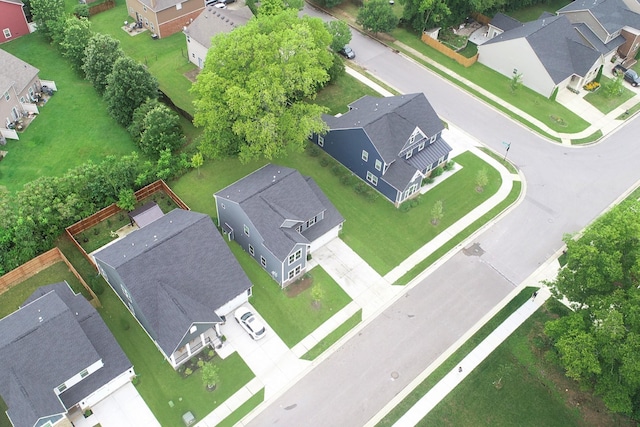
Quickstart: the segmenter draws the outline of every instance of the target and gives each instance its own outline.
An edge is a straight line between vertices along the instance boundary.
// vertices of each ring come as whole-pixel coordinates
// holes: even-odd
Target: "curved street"
[[[507,157],[522,171],[526,181],[526,196],[511,212],[467,244],[478,244],[482,250],[475,254],[460,250],[360,330],[357,334],[276,399],[265,403],[247,425],[258,426],[362,426],[399,392],[507,295],[561,248],[563,234],[577,232],[605,210],[640,179],[640,147],[637,136],[640,131],[640,121],[633,119],[597,144],[584,147],[568,147],[544,139],[409,59],[354,31],[351,45],[357,53],[356,62],[384,82],[404,93],[424,92],[440,116],[500,153],[504,153],[503,140],[512,143]],[[317,11],[308,13],[321,17]]]

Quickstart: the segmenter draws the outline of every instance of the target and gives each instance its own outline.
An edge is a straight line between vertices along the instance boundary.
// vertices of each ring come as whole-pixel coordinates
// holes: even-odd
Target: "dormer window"
[[[424,148],[425,144],[425,142],[426,141],[422,140],[419,145],[418,147],[418,151],[420,151]]]
[[[410,150],[408,151],[407,151],[406,155],[406,159],[407,159],[411,158],[412,154],[412,151],[414,150]]]
[[[430,144],[434,142],[435,142],[436,138],[437,140],[437,135],[433,135],[430,139]]]

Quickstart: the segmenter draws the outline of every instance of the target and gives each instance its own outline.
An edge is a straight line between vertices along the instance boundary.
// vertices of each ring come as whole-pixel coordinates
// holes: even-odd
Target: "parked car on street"
[[[264,325],[247,307],[241,307],[235,310],[234,316],[236,320],[254,340],[258,340],[264,337],[266,330]]]
[[[348,59],[354,59],[356,55],[355,54],[355,53],[350,46],[346,45],[341,49],[340,49],[338,53],[339,53]]]
[[[622,75],[624,79],[632,85],[632,86],[637,87],[640,83],[640,77],[634,70],[626,68],[619,64],[613,68],[612,73],[617,76]]]

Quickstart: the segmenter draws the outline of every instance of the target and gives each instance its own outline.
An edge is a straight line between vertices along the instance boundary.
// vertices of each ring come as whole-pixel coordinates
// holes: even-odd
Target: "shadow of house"
[[[349,105],[349,112],[339,116],[322,116],[330,130],[324,135],[312,135],[311,140],[362,180],[379,192],[397,207],[405,201],[419,194],[423,179],[429,176],[432,170],[446,162],[452,149],[441,136],[445,126],[424,95],[420,93],[381,98],[366,96]]]
[[[306,271],[308,256],[315,250],[339,235],[344,219],[311,178],[302,176],[297,170],[272,164],[268,164],[263,167],[214,194],[219,225],[230,240],[234,240],[262,266],[281,287],[286,287]]]
[[[76,408],[82,411],[94,405],[131,380],[135,375],[132,365],[97,312],[81,294],[74,294],[66,282],[62,282],[40,288],[30,296],[19,310],[0,320],[0,394],[7,406],[7,415],[15,427],[52,426],[71,426],[67,414]]]
[[[219,340],[217,325],[224,322],[222,318],[247,301],[251,293],[251,284],[209,216],[197,212],[176,209],[93,254],[100,272],[145,330],[169,363],[175,368],[208,346],[214,346]]]

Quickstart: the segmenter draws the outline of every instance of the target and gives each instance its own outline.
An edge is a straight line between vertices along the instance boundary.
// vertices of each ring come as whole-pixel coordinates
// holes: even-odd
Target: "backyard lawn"
[[[239,262],[253,284],[253,294],[250,301],[260,314],[289,348],[294,346],[351,301],[349,297],[339,285],[319,266],[314,268],[305,274],[313,278],[312,286],[318,286],[321,290],[322,297],[319,305],[314,303],[312,296],[312,289],[308,288],[297,295],[290,295],[288,291],[297,285],[291,284],[287,290],[282,290],[278,284],[270,277],[260,265],[235,242],[231,242],[230,247]]]
[[[41,176],[60,176],[69,169],[90,160],[97,162],[109,155],[119,156],[132,153],[136,148],[127,131],[119,126],[108,114],[104,102],[91,85],[73,72],[64,58],[37,33],[33,33],[2,45],[2,48],[39,69],[41,79],[55,80],[58,90],[52,98],[40,109],[40,113],[20,136],[20,141],[10,140],[4,148],[9,154],[0,164],[0,186],[4,186],[11,192],[21,190],[23,185]]]
[[[168,95],[176,105],[193,115],[194,111],[192,102],[193,98],[189,92],[192,83],[184,74],[198,69],[188,59],[185,35],[181,32],[157,40],[153,40],[149,31],[143,32],[135,36],[121,29],[124,21],[133,21],[128,15],[125,0],[117,0],[115,8],[98,14],[91,17],[92,28],[94,32],[108,34],[120,41],[123,51],[132,58],[146,65],[151,73],[158,79],[161,90]]]
[[[522,22],[527,22],[537,20],[543,12],[548,12],[554,14],[560,9],[570,3],[571,3],[571,0],[546,0],[543,2],[517,10],[508,12],[506,14]]]

